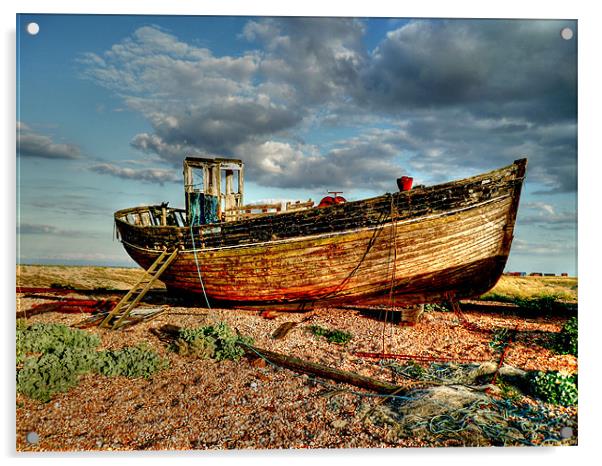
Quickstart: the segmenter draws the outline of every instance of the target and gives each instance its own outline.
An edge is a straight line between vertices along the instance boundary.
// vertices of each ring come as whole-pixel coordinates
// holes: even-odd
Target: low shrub
[[[533,373],[530,379],[530,385],[531,393],[536,397],[553,404],[565,406],[569,406],[577,404],[578,400],[577,374],[569,375],[554,371],[546,372],[537,371]]]
[[[430,304],[425,304],[424,307],[424,311],[427,312],[449,312],[451,311],[450,306],[444,303],[432,303]]]
[[[559,302],[557,296],[551,295],[544,295],[528,299],[522,298],[515,298],[514,303],[519,306],[521,310],[530,313],[536,313],[534,314],[543,313],[548,314],[556,311],[564,306],[563,303]]]
[[[493,292],[489,292],[479,297],[480,300],[487,301],[491,301],[509,303],[513,303],[517,298],[503,294]]]
[[[342,345],[347,344],[352,338],[352,334],[336,329],[333,330],[316,325],[313,325],[309,327],[310,332],[316,336],[320,336],[324,337],[331,343]]]
[[[508,343],[510,336],[510,330],[507,328],[502,328],[495,330],[492,340],[489,342],[489,346],[496,351],[501,351],[505,348]]]
[[[98,336],[82,330],[72,329],[62,324],[46,323],[36,323],[29,326],[26,320],[21,319],[17,321],[16,332],[16,350],[17,364],[22,363],[27,353],[52,353],[60,355],[64,350],[68,348],[72,350],[81,352],[92,351],[100,344],[100,340]]]
[[[224,322],[221,322],[215,325],[193,328],[185,328],[181,329],[171,348],[180,355],[197,357],[205,359],[228,360],[238,360],[244,354],[244,350],[240,344],[253,344],[250,338],[239,335]]]
[[[500,396],[504,399],[514,402],[521,401],[522,395],[519,389],[511,384],[506,382],[500,379],[495,383],[500,390]]]
[[[67,290],[72,288],[71,287],[67,285],[60,283],[58,283],[54,282],[56,283],[51,283],[50,288],[55,289],[63,289]]]
[[[96,351],[100,341],[98,336],[82,330],[72,329],[61,324],[43,323],[29,325],[24,321],[17,321],[17,391],[29,397],[43,401],[48,401],[57,393],[66,391],[78,384],[80,376],[87,373],[97,373],[110,376],[122,375],[128,377],[147,377],[168,364],[151,349],[144,346],[114,350]]]
[[[116,288],[109,286],[96,286],[98,287],[94,287],[93,291],[98,292],[116,291]]]
[[[106,376],[124,376],[132,378],[142,377],[147,378],[156,372],[167,367],[167,360],[163,359],[153,350],[143,343],[134,347],[128,347],[117,350],[102,351],[98,353],[95,362],[95,371]]]
[[[95,352],[66,349],[60,353],[52,352],[26,358],[22,368],[17,371],[17,391],[27,396],[44,402],[48,401],[57,393],[66,391],[78,384],[81,375],[94,369]]]
[[[555,347],[554,349],[561,354],[571,354],[577,357],[578,353],[578,322],[577,317],[571,317],[565,324],[557,337]]]
[[[492,301],[516,304],[519,308],[519,311],[524,314],[540,315],[541,314],[552,314],[566,312],[568,308],[567,304],[562,301],[561,295],[551,294],[547,294],[535,295],[527,298],[518,296],[513,296],[495,293],[486,293],[479,298],[484,301]]]

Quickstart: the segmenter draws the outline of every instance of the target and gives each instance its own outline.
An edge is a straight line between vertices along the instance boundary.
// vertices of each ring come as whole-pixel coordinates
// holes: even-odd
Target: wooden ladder
[[[102,321],[100,327],[116,329],[122,326],[124,320],[138,304],[150,289],[153,284],[162,274],[176,257],[179,251],[176,249],[171,252],[164,250],[150,267],[134,287],[125,295]]]

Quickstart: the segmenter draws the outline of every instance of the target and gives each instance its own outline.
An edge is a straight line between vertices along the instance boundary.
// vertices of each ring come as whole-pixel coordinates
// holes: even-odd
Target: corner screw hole
[[[26,436],[26,439],[27,443],[32,444],[37,444],[39,441],[39,435],[35,432],[28,432]]]
[[[567,41],[572,39],[573,37],[573,31],[571,28],[565,27],[567,28],[563,28],[560,33],[562,38]]]
[[[40,29],[38,23],[34,22],[32,22],[27,24],[26,29],[27,33],[33,36],[33,35],[37,35]]]

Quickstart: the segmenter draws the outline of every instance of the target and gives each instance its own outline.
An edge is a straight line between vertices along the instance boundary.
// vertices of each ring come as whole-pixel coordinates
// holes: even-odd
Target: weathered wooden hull
[[[316,304],[364,303],[395,302],[400,305],[439,302],[451,296],[465,298],[481,294],[493,287],[502,274],[509,252],[526,161],[521,160],[510,166],[484,175],[436,187],[393,194],[344,205],[355,221],[345,223],[345,210],[338,206],[233,223],[240,230],[238,243],[215,244],[215,237],[223,234],[224,227],[176,227],[136,226],[124,221],[124,211],[116,213],[117,227],[126,250],[137,263],[147,269],[160,254],[161,247],[180,248],[181,253],[160,278],[170,290],[193,293],[205,293],[213,306],[273,306],[289,309],[309,308]],[[299,223],[307,225],[305,234],[294,234]],[[263,232],[252,232],[264,222]],[[190,243],[194,233],[195,250]],[[333,230],[332,222],[342,227]]]

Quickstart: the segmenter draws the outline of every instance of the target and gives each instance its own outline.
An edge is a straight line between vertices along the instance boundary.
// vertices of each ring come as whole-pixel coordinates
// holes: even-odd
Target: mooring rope
[[[459,434],[474,435],[472,429],[479,431],[491,442],[499,442],[505,445],[560,445],[563,439],[559,429],[570,424],[570,415],[566,413],[558,414],[553,412],[544,404],[538,401],[535,405],[514,402],[508,399],[489,398],[476,400],[450,412],[448,404],[431,398],[430,403],[441,408],[441,411],[428,414],[414,413],[398,420],[390,419],[397,428],[399,433],[406,431],[413,432],[420,428],[424,429],[436,439],[444,440],[458,438]],[[407,403],[418,402],[430,393],[428,388],[416,389],[402,395],[397,393],[385,394],[342,388],[340,384],[333,384],[311,374],[293,374],[296,379],[306,376],[315,383],[335,393],[347,394],[361,398],[375,399],[373,407],[364,414],[363,422],[368,421],[384,401],[388,402],[387,409],[394,412]],[[462,369],[453,369],[453,375],[451,367],[434,365],[436,374],[431,377],[442,381],[439,385],[453,387],[466,385],[453,380],[445,380],[445,375],[438,374],[442,370],[453,379],[458,376]],[[280,369],[284,367],[272,361],[253,347],[244,343],[239,343],[274,368]],[[428,380],[420,381],[429,384],[432,380]],[[474,365],[469,365],[467,369],[472,370]],[[296,372],[289,368],[285,369]]]
[[[211,308],[206,292],[203,281],[199,263],[197,253],[194,237],[193,225],[195,219],[200,219],[200,210],[196,203],[191,203],[191,217],[189,221],[190,228],[190,232],[192,243],[192,248],[194,257],[199,280],[201,285],[204,297],[208,308],[211,309]]]
[[[395,299],[393,291],[396,275],[396,262],[397,258],[396,239],[396,227],[394,211],[394,198],[391,194],[390,205],[390,216],[392,228],[391,229],[390,242],[388,260],[390,265],[391,255],[393,255],[393,263],[389,295],[389,305],[391,310],[391,314],[393,317]],[[385,354],[385,342],[386,326],[389,308],[385,310],[382,333],[382,354]],[[393,254],[391,254],[391,249],[393,249]]]
[[[346,277],[332,290],[317,298],[317,300],[322,300],[336,295],[353,277],[364,262],[386,224],[387,220],[387,216],[386,212],[382,212],[377,224],[369,241],[363,255],[359,261]]]

